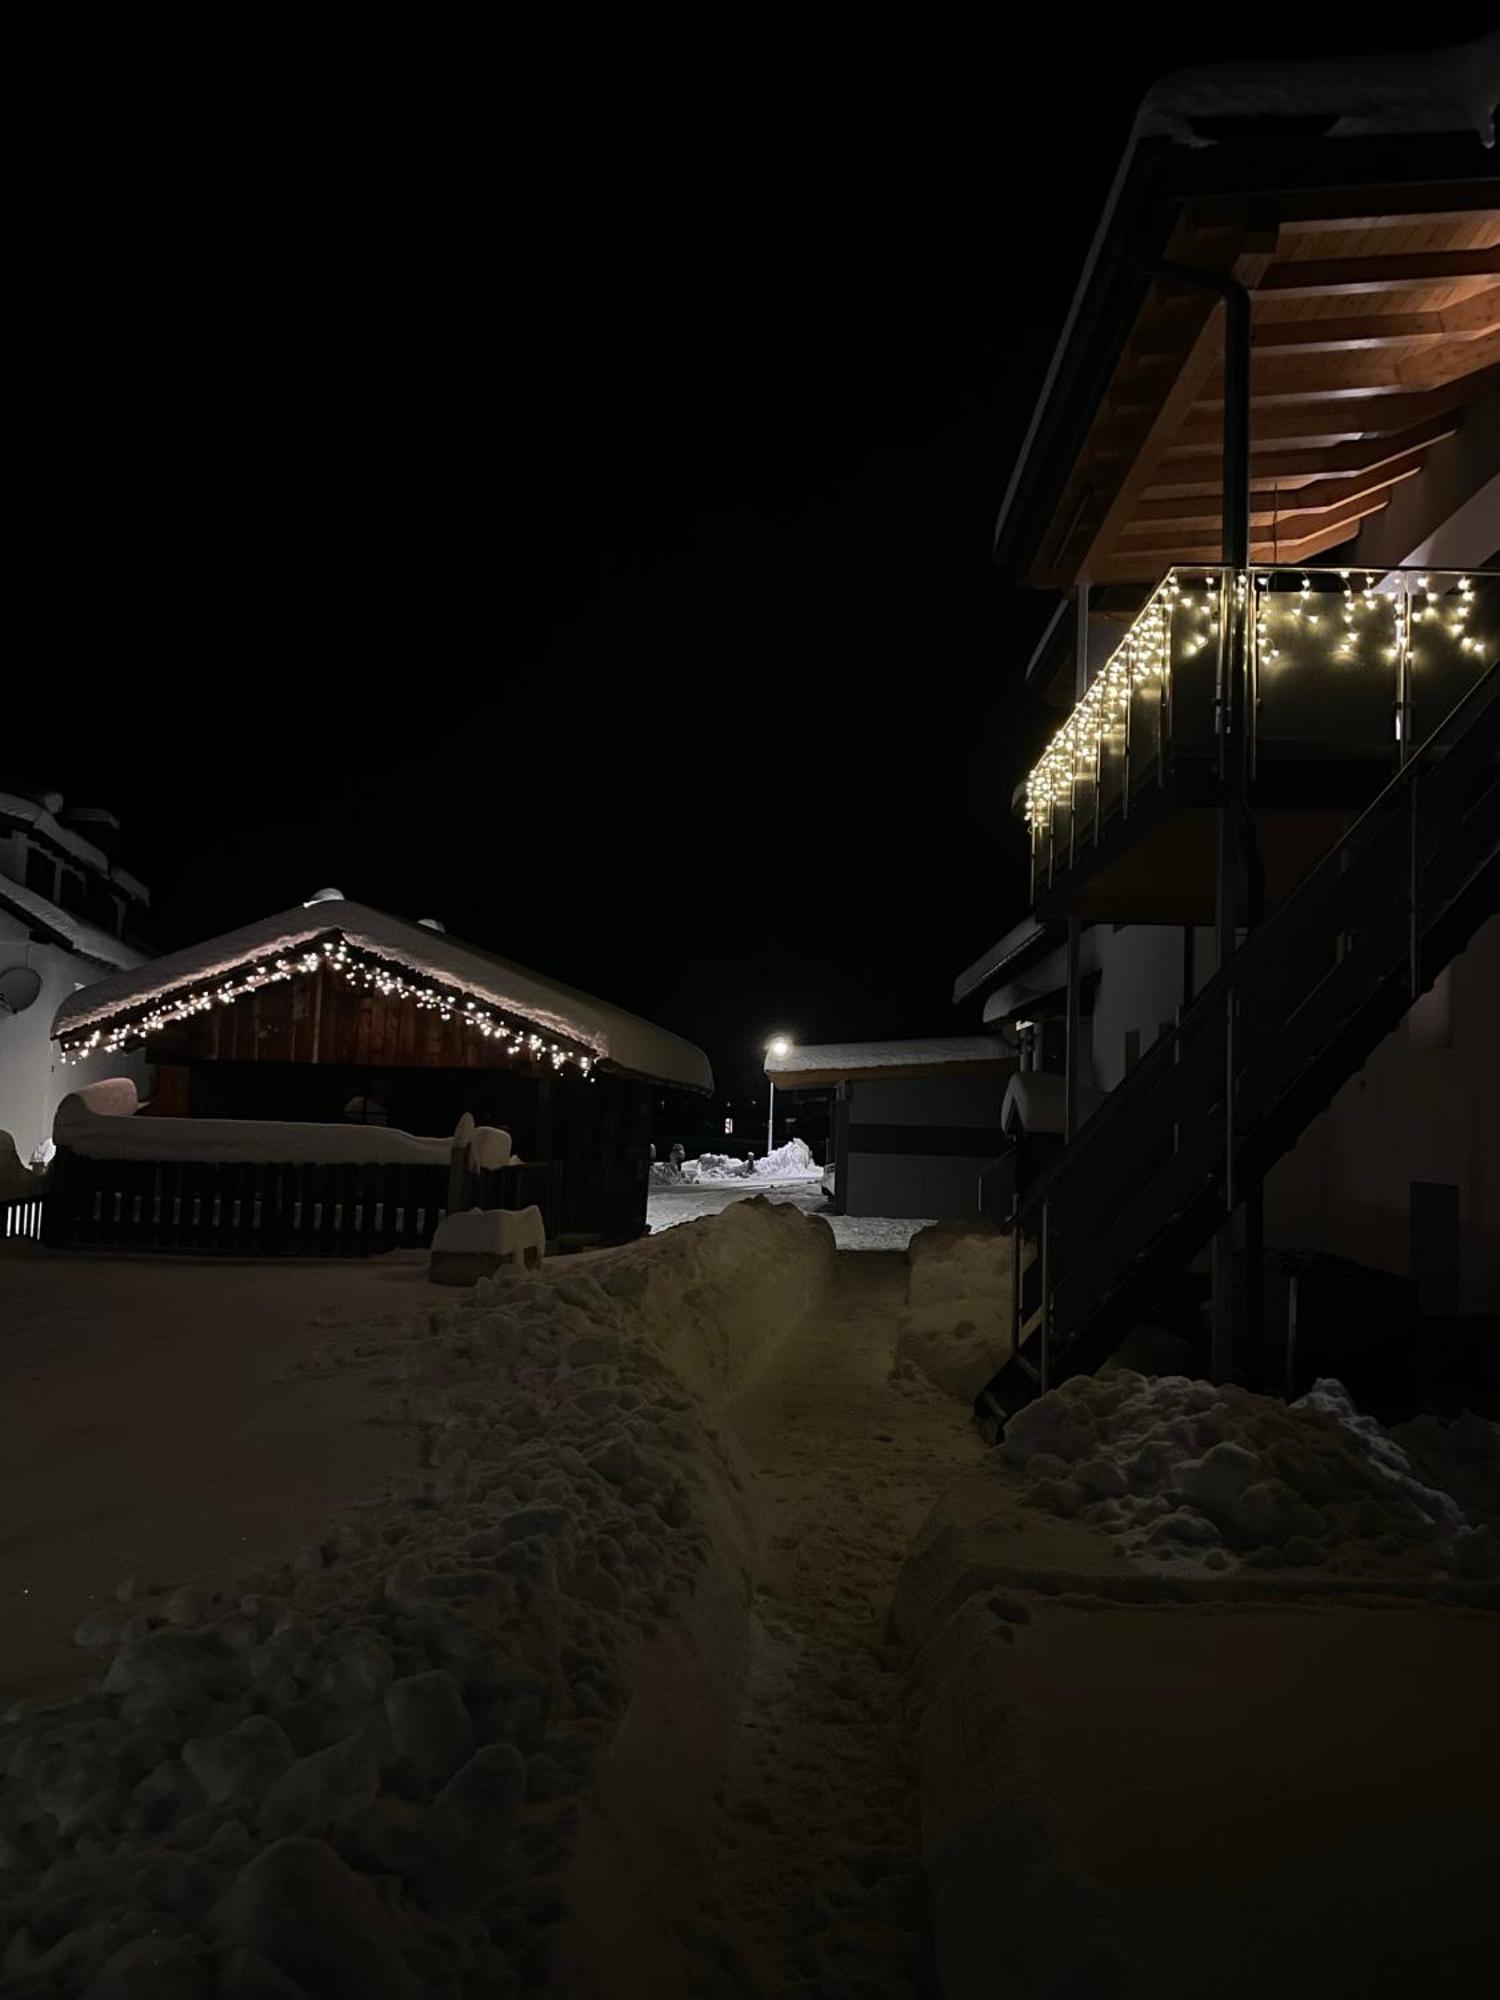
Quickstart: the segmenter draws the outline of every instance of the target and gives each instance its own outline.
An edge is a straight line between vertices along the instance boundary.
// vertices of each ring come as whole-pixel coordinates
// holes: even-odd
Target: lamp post
[[[768,1071],[769,1094],[767,1154],[774,1152],[774,1076]],[[788,1038],[784,1036],[776,1036],[767,1044],[767,1055],[778,1058],[784,1057],[788,1052],[790,1045]]]

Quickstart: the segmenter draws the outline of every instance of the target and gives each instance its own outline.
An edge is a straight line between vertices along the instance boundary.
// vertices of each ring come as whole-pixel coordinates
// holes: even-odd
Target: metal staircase
[[[1286,1151],[1500,903],[1500,665],[1475,685],[1342,838],[1283,901],[1084,1125],[1071,1145],[1027,1192],[1015,1220],[1017,1266],[1028,1238],[1033,1248],[1030,1294],[1015,1353],[980,1398],[980,1417],[992,1428],[1065,1377],[1097,1368],[1237,1206],[1245,1190]]]

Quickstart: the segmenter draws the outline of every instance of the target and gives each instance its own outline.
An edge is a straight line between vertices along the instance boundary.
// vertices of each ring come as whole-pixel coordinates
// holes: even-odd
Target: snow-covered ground
[[[837,1216],[830,1211],[820,1181],[800,1178],[781,1182],[765,1180],[653,1185],[648,1196],[647,1220],[653,1234],[705,1216],[717,1214],[737,1202],[762,1196],[774,1203],[790,1204],[806,1214],[823,1217],[832,1231],[839,1250],[904,1251],[914,1233],[928,1225],[924,1219]]]
[[[378,1484],[409,1452],[404,1438],[376,1421],[380,1400],[357,1384],[284,1380],[287,1368],[318,1345],[345,1338],[349,1329],[394,1315],[400,1323],[453,1295],[429,1284],[423,1253],[325,1263],[53,1255],[26,1246],[0,1254],[0,1700],[81,1679],[99,1660],[70,1646],[69,1633],[125,1576],[186,1578],[283,1553],[323,1526],[332,1511]]]
[[[994,1992],[996,1939],[1015,1989],[1041,2000],[1088,1991],[1180,2000],[1210,1992],[1229,2000],[1468,1991],[1492,1952],[1483,1867],[1500,1842],[1500,1747],[1489,1716],[1500,1662],[1499,1432],[1471,1416],[1445,1427],[1425,1418],[1387,1431],[1353,1410],[1338,1384],[1323,1384],[1298,1406],[1177,1376],[1151,1379],[1124,1368],[1069,1382],[1014,1417],[1001,1447],[951,1484],[904,1564],[892,1620],[906,1647],[924,1795],[924,1841],[945,2000],[977,2000]]]
[[[576,1265],[482,1281],[473,1293],[303,1352],[297,1393],[334,1378],[346,1406],[367,1411],[372,1398],[418,1442],[417,1465],[322,1523],[292,1557],[188,1584],[132,1585],[90,1618],[80,1641],[110,1656],[104,1681],[64,1704],[25,1704],[0,1721],[0,1981],[39,1996],[371,1995],[371,2000],[650,1992],[685,1999],[723,1966],[724,1939],[693,1948],[708,1820],[745,1653],[756,1505],[744,1456],[718,1414],[818,1306],[836,1264],[829,1233],[790,1208],[762,1204]]]
[[[1304,2000],[1487,1990],[1491,1860],[1500,1838],[1500,1744],[1490,1720],[1500,1660],[1500,1437],[1475,1419],[1379,1429],[1327,1384],[1295,1409],[1236,1390],[1116,1369],[1041,1398],[986,1452],[968,1419],[970,1385],[1009,1290],[993,1233],[935,1230],[913,1257],[839,1256],[803,1190],[665,1189],[674,1225],[638,1244],[435,1294],[417,1260],[312,1267],[24,1256],[0,1258],[0,1363],[20,1400],[2,1518],[42,1496],[20,1550],[57,1626],[68,1589],[102,1685],[0,1718],[0,1990],[52,2000],[358,1993],[382,2000],[531,1994],[746,2000],[791,1994],[987,2000],[998,1980],[1035,2000],[1090,1994]],[[80,1555],[118,1512],[136,1548],[126,1589],[89,1588]]]

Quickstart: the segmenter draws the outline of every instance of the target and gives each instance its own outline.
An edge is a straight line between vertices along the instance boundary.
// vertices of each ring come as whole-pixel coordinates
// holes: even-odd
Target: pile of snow
[[[138,1116],[141,1107],[131,1078],[111,1078],[83,1087],[63,1098],[54,1117],[54,1142],[84,1157],[239,1163],[411,1164],[447,1168],[454,1143],[448,1138],[418,1137],[384,1126]],[[481,1133],[499,1164],[509,1163],[509,1134],[481,1127]]]
[[[1192,1574],[1319,1565],[1332,1575],[1486,1578],[1500,1577],[1500,1428],[1468,1413],[1446,1427],[1427,1417],[1388,1430],[1356,1411],[1339,1382],[1323,1379],[1295,1405],[1178,1375],[1152,1379],[1121,1369],[1069,1381],[1021,1411],[1007,1427],[999,1455],[1022,1476],[1025,1506],[1087,1523],[1117,1539],[1140,1566]]]
[[[0,1129],[0,1202],[25,1202],[37,1199],[47,1188],[47,1176],[42,1172],[36,1171],[22,1162],[12,1136],[8,1131]]]
[[[805,1141],[793,1138],[759,1159],[749,1160],[708,1152],[682,1164],[681,1179],[689,1183],[706,1184],[736,1181],[784,1182],[821,1179],[822,1170]]]
[[[986,1218],[968,1217],[934,1224],[919,1230],[909,1241],[906,1308],[898,1338],[893,1375],[896,1380],[919,1372],[945,1393],[969,1405],[1012,1353],[1011,1239]]]
[[[104,1680],[84,1698],[37,1712],[19,1704],[0,1726],[0,1978],[31,1995],[361,1995],[380,2000],[605,1990],[644,1932],[679,1964],[661,1991],[688,1988],[676,1936],[701,1891],[695,1868],[714,1788],[710,1645],[692,1643],[694,1613],[723,1651],[746,1622],[749,1583],[735,1459],[712,1417],[818,1298],[835,1260],[827,1229],[792,1209],[751,1200],[729,1214],[593,1260],[587,1268],[484,1281],[467,1300],[320,1351],[307,1366],[382,1368],[392,1416],[419,1436],[421,1467],[297,1554],[221,1589],[120,1587],[118,1607],[80,1626],[78,1643],[113,1656]]]
[[[446,1254],[474,1257],[525,1259],[533,1250],[539,1263],[545,1256],[545,1223],[539,1206],[531,1205],[519,1210],[474,1208],[446,1215],[438,1225],[430,1250],[435,1261]]]

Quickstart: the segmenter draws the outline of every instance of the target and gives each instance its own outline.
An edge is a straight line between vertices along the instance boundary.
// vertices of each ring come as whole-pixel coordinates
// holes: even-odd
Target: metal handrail
[[[1037,1176],[1018,1212],[1018,1226],[1032,1219],[1087,1166],[1089,1155],[1147,1095],[1153,1080],[1176,1067],[1190,1038],[1223,1025],[1236,988],[1262,965],[1290,926],[1294,926],[1328,880],[1343,874],[1347,857],[1401,796],[1413,789],[1454,735],[1467,727],[1474,714],[1500,696],[1500,664],[1497,660],[1466,693],[1395,774],[1343,836],[1316,863],[1197,995],[1179,1022],[1162,1035],[1123,1082],[1107,1096],[1081,1128],[1072,1145]]]

